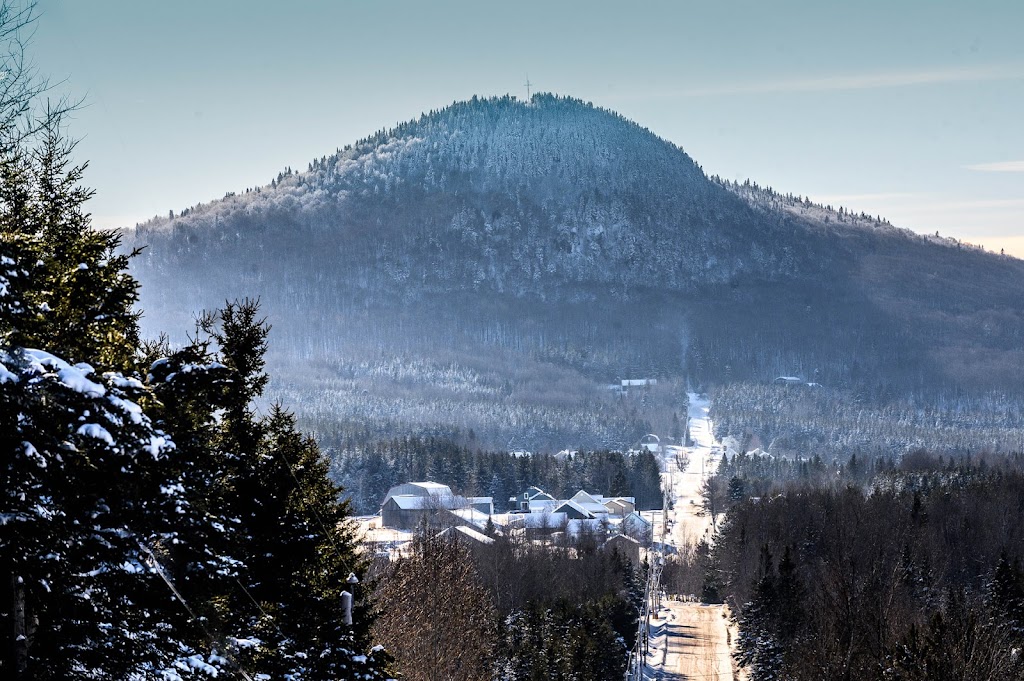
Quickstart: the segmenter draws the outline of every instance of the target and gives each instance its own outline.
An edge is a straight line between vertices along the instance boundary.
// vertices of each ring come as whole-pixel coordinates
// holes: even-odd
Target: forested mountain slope
[[[180,328],[194,312],[239,296],[259,296],[274,328],[269,359],[287,379],[274,388],[321,430],[332,429],[342,438],[389,435],[412,429],[473,434],[489,445],[555,449],[568,445],[598,447],[628,444],[653,427],[665,432],[687,379],[699,384],[796,374],[830,386],[866,386],[873,394],[1020,389],[1024,262],[897,230],[885,223],[801,205],[765,190],[712,181],[681,149],[612,112],[572,99],[538,94],[528,104],[508,97],[455,103],[313,161],[305,172],[287,170],[267,184],[140,225],[128,235],[129,246],[148,246],[132,265],[143,286],[147,329]],[[658,393],[613,399],[602,385],[635,376],[662,378]]]

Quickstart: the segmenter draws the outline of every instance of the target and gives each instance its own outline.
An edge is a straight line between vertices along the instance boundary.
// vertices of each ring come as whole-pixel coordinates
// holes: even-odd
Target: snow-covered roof
[[[609,538],[606,542],[606,544],[613,543],[617,544],[620,543],[627,543],[634,544],[639,547],[641,546],[640,542],[633,538],[626,535],[621,534],[617,534]]]
[[[558,504],[558,502],[550,498],[543,499],[529,501],[528,507],[531,514],[549,512],[553,511]]]
[[[594,514],[582,505],[570,499],[563,501],[554,509],[554,513],[567,513],[567,509],[571,509],[585,518],[592,518]],[[602,513],[606,511],[602,505],[598,504],[601,508]]]
[[[599,499],[592,495],[580,489],[569,501],[574,503],[592,514],[606,513],[607,510]]]
[[[607,510],[620,512],[631,507],[633,503],[624,499],[618,498],[613,499],[607,499],[603,500],[603,505]]]
[[[490,519],[496,527],[503,529],[512,528],[521,528],[525,526],[524,518],[526,518],[528,514],[518,513],[504,513],[502,514],[496,514],[489,516]]]
[[[414,485],[418,487],[421,487],[430,491],[450,491],[450,486],[431,481],[423,481],[421,482],[411,482],[406,484]]]
[[[628,525],[633,524],[639,522],[648,527],[652,526],[652,523],[637,513],[633,512],[623,518],[622,523],[624,525]]]
[[[389,500],[395,503],[397,507],[403,510],[416,510],[437,507],[436,500],[429,497],[425,497],[413,495],[392,495]]]
[[[482,528],[486,526],[487,520],[491,517],[487,514],[472,508],[460,508],[450,510],[451,513],[459,518],[476,526]]]
[[[447,536],[453,533],[457,533],[465,537],[482,544],[493,544],[494,539],[478,531],[468,527],[462,526],[454,526],[442,531],[438,536]]]
[[[522,515],[524,526],[528,528],[557,528],[562,526],[566,521],[566,517],[565,513],[531,513]]]
[[[382,502],[382,507],[390,498],[398,496],[412,496],[442,498],[450,498],[455,496],[449,486],[431,481],[425,481],[421,482],[409,482],[394,486],[390,489]]]

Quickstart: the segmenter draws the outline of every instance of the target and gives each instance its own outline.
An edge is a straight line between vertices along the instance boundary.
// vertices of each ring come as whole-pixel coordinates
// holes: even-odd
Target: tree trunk
[[[29,641],[26,623],[26,610],[24,585],[20,577],[12,575],[11,579],[13,612],[14,665],[14,679],[26,678],[28,664]]]

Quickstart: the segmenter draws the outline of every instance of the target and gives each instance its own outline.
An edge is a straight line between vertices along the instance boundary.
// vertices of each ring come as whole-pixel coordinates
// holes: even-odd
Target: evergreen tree
[[[752,681],[767,681],[781,678],[784,648],[777,634],[777,624],[775,620],[779,606],[778,582],[773,558],[768,546],[764,545],[761,550],[759,574],[752,601],[744,605],[740,621],[740,633],[737,647],[736,658],[741,667],[748,669]]]
[[[364,574],[344,521],[349,514],[326,475],[326,463],[315,444],[298,433],[291,416],[278,409],[259,419],[252,405],[268,379],[262,371],[267,329],[254,302],[235,303],[201,319],[193,342],[172,353],[164,342],[143,346],[139,341],[136,283],[126,270],[130,255],[118,254],[119,238],[113,231],[93,230],[83,204],[92,194],[80,185],[84,167],[69,164],[72,145],[63,139],[60,114],[50,108],[28,129],[16,125],[31,103],[14,95],[34,91],[18,82],[18,70],[4,70],[9,77],[0,96],[0,500],[0,677],[16,679],[159,678],[251,670],[291,679],[383,678],[385,655],[369,649],[369,620],[364,606],[350,625],[341,597],[349,573]],[[12,37],[11,6],[0,2],[0,38]]]
[[[328,464],[314,441],[298,433],[293,416],[276,405],[266,418],[257,417],[253,405],[266,383],[262,360],[269,328],[258,314],[258,303],[247,299],[201,317],[192,344],[153,363],[149,378],[161,402],[163,423],[193,454],[190,467],[183,472],[192,505],[203,517],[192,525],[193,536],[179,540],[173,563],[180,589],[195,605],[204,623],[204,636],[216,631],[214,649],[229,650],[233,663],[254,673],[298,679],[341,678],[378,678],[383,672],[387,656],[369,650],[370,619],[365,605],[360,603],[349,625],[341,594],[354,588],[345,581],[351,575],[361,582],[366,568],[354,552],[355,539],[347,527],[348,507],[339,501],[340,490],[327,477]]]
[[[91,193],[80,187],[81,167],[68,167],[69,146],[60,140],[61,117],[50,110],[27,136],[9,129],[0,131],[0,293],[0,449],[3,453],[0,486],[5,492],[0,510],[0,576],[3,586],[0,608],[8,637],[0,655],[0,671],[7,678],[66,678],[77,675],[123,677],[130,671],[169,663],[181,645],[175,633],[168,633],[173,602],[150,558],[150,548],[172,539],[164,519],[173,516],[184,501],[180,488],[169,484],[164,471],[175,456],[174,444],[143,410],[150,397],[138,375],[132,372],[137,343],[136,284],[125,271],[126,257],[114,254],[119,241],[113,233],[91,229],[82,206]],[[0,24],[10,7],[0,8]]]
[[[992,607],[1007,623],[1010,628],[1019,636],[1024,636],[1024,572],[1018,559],[1011,560],[1005,549],[1001,553],[988,588],[989,601]]]
[[[101,371],[133,369],[134,353],[139,344],[137,301],[137,282],[126,272],[129,256],[117,253],[121,237],[113,230],[93,230],[83,206],[93,193],[80,185],[85,167],[69,164],[73,144],[64,141],[60,135],[61,117],[47,113],[37,133],[38,147],[32,149],[12,148],[4,159],[2,198],[6,207],[0,219],[5,244],[10,244],[20,266],[15,279],[21,281],[21,311],[0,333],[14,346],[46,348],[71,363],[87,361]]]

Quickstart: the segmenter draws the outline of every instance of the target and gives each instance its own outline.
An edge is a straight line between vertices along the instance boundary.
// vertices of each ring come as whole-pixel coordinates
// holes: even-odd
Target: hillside
[[[1024,262],[909,233],[881,222],[803,205],[754,186],[733,186],[710,179],[683,150],[614,113],[573,99],[538,94],[528,104],[508,97],[455,103],[316,159],[304,173],[287,169],[269,183],[141,225],[129,234],[127,246],[148,246],[132,267],[143,284],[144,329],[183,329],[194,312],[239,296],[259,296],[273,325],[270,354],[277,396],[296,407],[310,425],[337,443],[411,431],[461,436],[491,446],[555,450],[568,446],[623,446],[652,430],[665,433],[685,394],[685,381],[701,385],[795,374],[824,385],[861,389],[873,396],[1021,390]],[[654,391],[617,398],[604,387],[619,378],[660,378]]]

